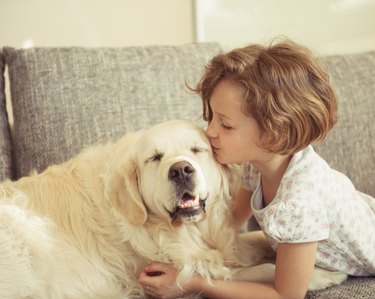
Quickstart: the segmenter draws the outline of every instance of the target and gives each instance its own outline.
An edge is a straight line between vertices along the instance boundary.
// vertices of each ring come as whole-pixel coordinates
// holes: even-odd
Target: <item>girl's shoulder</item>
[[[282,179],[280,186],[280,190],[282,194],[293,192],[293,194],[297,194],[299,198],[305,198],[309,203],[313,199],[320,199],[325,202],[329,198],[334,199],[345,195],[356,196],[357,191],[349,178],[344,174],[330,167],[330,165],[321,157],[315,152],[312,146],[308,146],[308,147],[294,155]]]
[[[310,145],[302,150],[294,154],[284,175],[284,177],[289,176],[294,176],[310,174],[310,172],[316,171],[316,169],[320,169],[326,171],[330,168],[328,164],[319,154],[315,152],[314,148]]]
[[[322,193],[327,187],[327,183],[332,180],[332,170],[324,159],[319,156],[314,150],[312,146],[308,146],[308,147],[294,154],[289,164],[289,165],[282,178],[279,188],[281,195],[290,193],[299,194],[299,197],[304,194],[309,193],[309,197],[319,194],[322,195]]]

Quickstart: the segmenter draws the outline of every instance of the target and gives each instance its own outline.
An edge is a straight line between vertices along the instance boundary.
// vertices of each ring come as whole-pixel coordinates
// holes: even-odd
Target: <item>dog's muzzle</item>
[[[195,194],[196,180],[196,171],[194,167],[187,161],[180,161],[171,165],[168,174],[168,179],[174,183],[175,187],[176,195],[178,200],[176,208],[173,212],[169,212],[173,222],[179,219],[183,222],[196,222],[202,220],[205,216],[205,203],[207,196],[201,198],[200,194]]]

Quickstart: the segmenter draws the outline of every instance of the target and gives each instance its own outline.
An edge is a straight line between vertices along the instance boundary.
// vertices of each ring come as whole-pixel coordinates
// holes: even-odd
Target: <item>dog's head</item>
[[[210,145],[202,129],[187,121],[175,120],[162,123],[140,133],[139,139],[133,144],[131,148],[117,164],[107,187],[109,197],[116,209],[122,213],[131,224],[139,226],[144,224],[148,216],[152,214],[160,218],[169,219],[175,226],[181,223],[198,222],[206,217],[206,206],[214,203],[220,193],[223,198],[228,198],[228,186],[226,168],[222,166],[214,159]]]

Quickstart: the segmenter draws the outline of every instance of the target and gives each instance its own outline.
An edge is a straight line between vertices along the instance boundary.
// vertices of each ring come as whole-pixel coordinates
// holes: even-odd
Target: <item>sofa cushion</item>
[[[13,177],[12,165],[11,146],[10,131],[7,112],[6,109],[5,86],[4,74],[5,64],[4,58],[2,53],[0,50],[0,181]]]
[[[375,154],[375,134],[374,130],[375,100],[375,51],[367,53],[352,54],[324,57],[322,60],[330,74],[339,101],[338,122],[324,142],[316,145],[316,149],[327,161],[332,167],[344,173],[351,179],[358,190],[375,196]],[[345,299],[360,298],[367,299],[374,298],[375,288],[375,277],[352,277],[341,285],[332,287],[322,291],[308,292],[306,299],[330,298]]]
[[[332,168],[336,169],[346,174],[353,182],[357,189],[365,193],[375,196],[375,172],[374,168],[375,162],[375,128],[374,124],[375,108],[375,51],[366,53],[352,54],[325,57],[323,61],[329,72],[336,92],[339,100],[338,122],[322,144],[317,146],[317,151],[328,161]]]
[[[353,299],[357,298],[366,299],[373,299],[375,292],[375,278],[371,277],[349,277],[349,279],[340,285],[338,286],[331,287],[327,289],[318,291],[312,291],[307,293],[305,299]]]
[[[201,102],[198,96],[189,91],[184,82],[193,86],[197,83],[207,61],[221,49],[216,43],[198,43],[178,46],[159,46],[116,48],[40,48],[24,49],[4,48],[5,59],[9,69],[11,93],[14,117],[14,149],[17,157],[16,164],[17,177],[28,175],[34,168],[40,172],[52,163],[59,163],[68,159],[89,145],[119,137],[129,131],[136,130],[172,118],[191,119],[201,123]]]

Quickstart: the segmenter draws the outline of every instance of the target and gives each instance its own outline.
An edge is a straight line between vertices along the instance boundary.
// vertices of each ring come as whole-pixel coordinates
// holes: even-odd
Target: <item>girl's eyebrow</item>
[[[212,113],[217,115],[219,117],[229,121],[233,121],[236,119],[233,119],[229,116],[226,114],[225,114],[224,110],[223,112],[221,108],[220,111],[216,111],[218,110],[212,108],[212,105],[211,107]]]
[[[231,121],[232,119],[228,116],[222,113],[216,113],[218,116],[224,119],[229,120]]]

